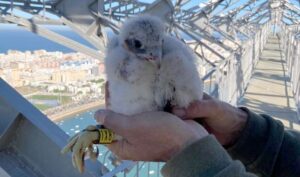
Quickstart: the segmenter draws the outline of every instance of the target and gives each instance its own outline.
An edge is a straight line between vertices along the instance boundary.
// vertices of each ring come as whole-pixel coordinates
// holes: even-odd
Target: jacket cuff
[[[162,168],[161,173],[166,177],[176,177],[176,176],[180,177],[184,176],[185,177],[194,177],[196,174],[202,176],[199,174],[212,174],[209,176],[214,176],[214,172],[216,174],[230,164],[232,161],[231,157],[227,153],[225,149],[219,144],[214,136],[210,135],[190,145],[166,163]]]
[[[262,163],[267,166],[274,163],[274,157],[269,157],[264,154],[276,154],[280,147],[283,136],[283,132],[284,130],[282,124],[278,122],[273,120],[270,116],[266,115],[259,115],[252,112],[248,109],[244,107],[239,108],[245,111],[248,115],[248,119],[245,127],[241,134],[240,138],[238,140],[234,145],[227,149],[228,152],[233,159],[237,159],[243,162],[244,165],[250,168],[258,168],[262,169],[268,167],[263,167]],[[258,163],[260,167],[256,167]]]

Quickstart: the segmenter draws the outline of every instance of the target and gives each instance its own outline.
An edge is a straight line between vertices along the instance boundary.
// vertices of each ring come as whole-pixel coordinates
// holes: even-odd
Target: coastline
[[[92,109],[97,109],[104,108],[105,106],[105,102],[104,100],[100,100],[100,101],[89,102],[89,103],[78,106],[75,106],[71,108],[65,108],[65,110],[61,111],[56,112],[58,113],[50,114],[46,112],[50,110],[45,110],[45,112],[43,112],[51,121],[56,122],[66,119],[67,119],[72,116],[80,113],[85,112]]]
[[[76,114],[84,112],[91,109],[104,107],[104,101],[97,101],[95,102],[94,102],[86,104],[69,109],[68,109],[64,111],[59,112],[55,114],[49,115],[46,114],[46,115],[51,121],[56,122],[61,120],[66,119],[66,118]]]

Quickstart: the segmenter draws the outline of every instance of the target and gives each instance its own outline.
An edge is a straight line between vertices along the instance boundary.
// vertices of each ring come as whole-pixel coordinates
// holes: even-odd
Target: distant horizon
[[[0,54],[6,54],[8,50],[17,50],[22,52],[29,51],[41,50],[45,50],[49,52],[53,52],[57,51],[65,53],[69,53],[78,52],[64,46],[47,39],[31,32],[24,29],[15,25],[1,24],[0,27]],[[94,48],[91,44],[74,32],[66,27],[57,27],[53,26],[48,28],[48,25],[47,28],[78,42],[89,47]]]
[[[41,49],[31,50],[27,50],[23,51],[15,49],[11,49],[7,50],[5,53],[1,53],[0,51],[0,55],[7,55],[9,51],[15,51],[23,53],[28,52],[34,53],[36,51],[45,50],[47,52],[51,52],[49,53],[56,52],[60,52],[64,54],[65,54],[80,53],[77,51],[64,52],[60,51],[48,51],[45,49]]]
[[[0,41],[0,54],[6,54],[10,50],[15,50],[23,52],[27,51],[44,50],[51,52],[57,52],[55,51],[66,53],[71,53],[78,52],[52,41],[45,38],[36,34],[26,30],[23,28],[13,24],[0,24],[0,39],[4,39]],[[68,27],[64,27],[52,26],[48,25],[47,28],[51,30],[78,42],[91,48],[95,48],[88,42],[69,28]],[[182,36],[189,41],[191,38],[186,35]]]
[[[42,27],[46,27],[45,28],[57,31],[71,31],[71,28],[67,27],[69,26],[57,25],[42,25]],[[0,23],[0,30],[1,28],[0,33],[2,29],[7,30],[7,29],[14,30],[23,30],[25,29],[15,24],[4,24]]]

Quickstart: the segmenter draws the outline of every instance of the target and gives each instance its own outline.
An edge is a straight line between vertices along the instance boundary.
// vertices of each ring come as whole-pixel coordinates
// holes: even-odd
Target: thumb
[[[121,136],[126,136],[127,133],[129,128],[130,123],[128,119],[128,116],[122,114],[116,113],[112,111],[103,109],[99,109],[95,114],[94,117],[97,122],[98,123],[103,125],[107,128],[112,130],[113,131],[117,134]]]
[[[213,101],[214,100],[202,100],[198,101],[195,101],[190,104],[187,108],[173,108],[173,114],[180,117],[184,119],[188,119],[203,118],[210,118],[213,113],[215,109],[215,105]]]

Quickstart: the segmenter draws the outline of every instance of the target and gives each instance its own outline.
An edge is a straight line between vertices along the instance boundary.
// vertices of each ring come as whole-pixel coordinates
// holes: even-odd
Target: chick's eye
[[[138,40],[134,40],[134,44],[135,48],[139,49],[142,48],[142,43]]]

